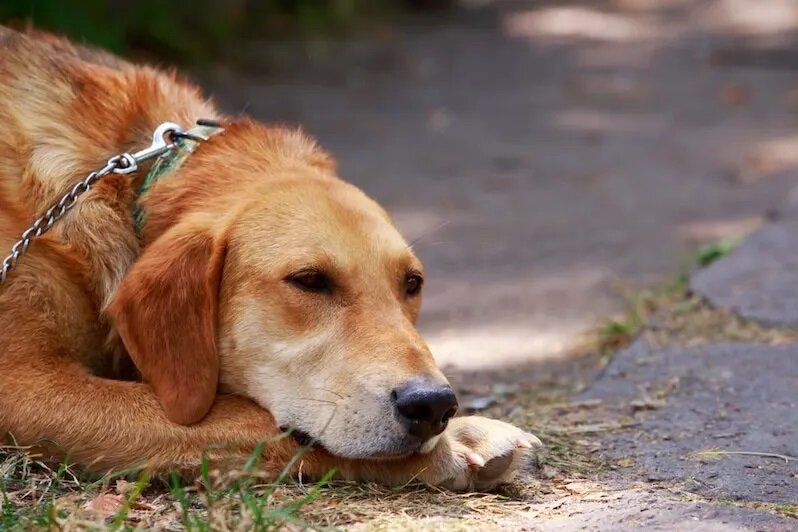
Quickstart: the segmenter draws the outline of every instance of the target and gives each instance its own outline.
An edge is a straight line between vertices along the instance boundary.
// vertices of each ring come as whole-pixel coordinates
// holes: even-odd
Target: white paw
[[[433,464],[425,480],[433,484],[457,491],[484,491],[509,482],[513,479],[526,456],[539,452],[543,446],[538,438],[514,426],[504,422],[476,416],[452,418],[434,454],[439,463]]]

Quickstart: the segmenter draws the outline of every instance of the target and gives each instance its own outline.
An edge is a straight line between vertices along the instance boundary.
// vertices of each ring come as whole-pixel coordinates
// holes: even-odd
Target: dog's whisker
[[[451,223],[449,220],[443,222],[437,226],[431,229],[419,236],[414,239],[408,244],[407,248],[411,249],[419,242],[427,237],[432,235],[437,232]]]
[[[336,391],[320,387],[316,387],[312,389],[315,389],[320,390],[334,395],[340,398],[341,399],[346,399],[351,397],[350,395],[346,395]]]
[[[334,401],[330,401],[321,399],[313,398],[300,398],[302,397],[296,399],[303,401],[315,402],[319,403],[332,405],[337,407],[338,406],[338,402]]]

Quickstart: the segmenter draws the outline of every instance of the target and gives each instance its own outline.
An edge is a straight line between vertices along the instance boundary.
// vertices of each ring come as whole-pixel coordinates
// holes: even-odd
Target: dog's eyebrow
[[[410,250],[406,248],[394,255],[393,260],[389,260],[386,266],[388,271],[391,276],[397,275],[400,276],[404,276],[410,273],[415,273],[424,276],[425,271],[423,265],[420,261]]]
[[[315,270],[334,271],[339,265],[335,257],[330,251],[319,246],[312,245],[310,246],[297,246],[290,249],[278,259],[277,267],[286,270],[294,272],[305,270]]]
[[[322,267],[317,264],[313,263],[305,266],[298,266],[291,269],[291,274],[308,273],[327,273],[327,268]]]

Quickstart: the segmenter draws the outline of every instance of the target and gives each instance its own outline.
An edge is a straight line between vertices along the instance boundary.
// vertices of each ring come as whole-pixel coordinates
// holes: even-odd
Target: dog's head
[[[210,408],[218,389],[248,396],[270,411],[280,425],[317,440],[332,453],[344,457],[377,457],[398,456],[431,448],[457,407],[455,397],[415,327],[421,299],[423,267],[382,208],[356,188],[334,177],[330,160],[297,133],[275,132],[251,125],[234,130],[195,153],[189,167],[147,195],[151,240],[107,308],[130,354],[173,421],[186,424],[200,420]]]

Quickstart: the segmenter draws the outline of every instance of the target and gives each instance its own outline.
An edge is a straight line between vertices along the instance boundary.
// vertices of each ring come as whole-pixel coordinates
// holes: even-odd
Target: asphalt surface
[[[795,191],[798,150],[798,4],[789,0],[642,0],[546,1],[476,2],[487,5],[338,42],[308,44],[260,43],[241,50],[241,67],[212,69],[198,76],[229,112],[247,112],[262,120],[301,125],[337,157],[342,174],[387,207],[428,268],[422,328],[438,360],[462,378],[455,382],[461,392],[494,382],[526,387],[555,359],[567,365],[585,333],[626,306],[625,293],[675,276],[686,255],[702,244],[752,234],[735,252],[692,276],[690,287],[710,304],[771,327],[797,327],[798,197]],[[576,400],[597,402],[594,423],[619,422],[615,431],[596,430],[583,438],[615,467],[607,473],[530,501],[530,508],[479,522],[520,530],[794,530],[798,487],[798,403],[798,344],[733,343],[653,346],[641,338],[616,356]],[[464,371],[476,369],[489,380],[463,379]]]

